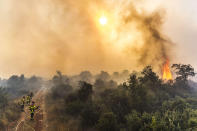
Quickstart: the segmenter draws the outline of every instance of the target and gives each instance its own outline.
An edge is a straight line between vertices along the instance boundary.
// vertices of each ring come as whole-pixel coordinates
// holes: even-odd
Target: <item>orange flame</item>
[[[163,77],[162,75],[163,80],[172,80],[172,74],[170,68],[169,60],[166,60],[166,61],[163,66],[163,71],[162,69]]]

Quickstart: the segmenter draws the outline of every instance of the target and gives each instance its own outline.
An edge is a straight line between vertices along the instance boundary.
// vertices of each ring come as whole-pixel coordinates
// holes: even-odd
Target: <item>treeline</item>
[[[5,89],[9,96],[13,98],[16,98],[29,93],[30,92],[34,92],[41,87],[42,83],[42,78],[34,76],[33,76],[29,78],[27,78],[23,75],[17,76],[18,75],[14,75],[10,77],[6,82],[6,84]]]
[[[15,122],[16,120],[20,118],[20,114],[21,112],[20,107],[18,104],[18,103],[20,99],[23,95],[27,95],[30,92],[35,92],[41,87],[42,83],[42,79],[38,77],[34,76],[27,78],[23,75],[17,76],[18,75],[14,75],[7,79],[1,80],[2,83],[0,83],[1,84],[0,91],[0,130],[7,130],[8,126]]]
[[[88,71],[84,71],[77,75],[70,76],[64,75],[59,71],[57,71],[57,74],[53,77],[51,81],[55,84],[58,84],[62,82],[65,84],[67,84],[68,83],[74,87],[77,87],[78,86],[78,82],[80,81],[84,81],[90,83],[90,84],[94,84],[95,81],[102,81],[100,82],[111,81],[109,80],[116,82],[116,83],[120,83],[128,79],[130,73],[129,72],[128,70],[124,70],[121,72],[114,72],[111,74],[107,73],[109,72],[103,71],[102,71],[98,74],[94,75],[90,72]]]
[[[114,81],[102,79],[102,81],[97,79],[91,84],[86,81],[80,81],[77,87],[73,87],[68,76],[65,80],[60,72],[52,79],[53,86],[46,99],[47,103],[49,128],[47,129],[52,131],[57,130],[65,130],[100,131],[154,131],[159,130],[168,131],[193,130],[197,129],[197,102],[194,90],[188,83],[188,78],[195,75],[193,68],[189,65],[174,64],[172,67],[174,70],[177,76],[174,81],[163,82],[158,76],[149,65],[140,72],[133,72],[130,76],[127,81],[119,85]]]

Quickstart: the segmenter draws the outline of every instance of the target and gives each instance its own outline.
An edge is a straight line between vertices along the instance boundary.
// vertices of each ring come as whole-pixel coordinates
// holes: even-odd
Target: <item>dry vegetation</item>
[[[15,123],[20,117],[21,111],[18,101],[19,103],[20,99],[23,95],[27,95],[30,92],[36,92],[41,86],[42,80],[39,78],[34,76],[30,78],[25,78],[24,75],[19,76],[13,75],[7,80],[3,80],[4,82],[3,86],[0,89],[0,129],[2,130],[6,130],[10,124]]]

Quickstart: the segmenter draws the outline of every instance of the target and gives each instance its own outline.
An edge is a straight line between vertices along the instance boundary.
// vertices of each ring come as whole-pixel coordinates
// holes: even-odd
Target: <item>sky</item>
[[[8,77],[14,74],[39,75],[47,77],[53,75],[57,70],[61,70],[64,74],[76,74],[84,70],[89,70],[95,73],[104,70],[111,72],[125,70],[123,69],[134,70],[139,70],[144,66],[150,64],[158,71],[166,59],[170,59],[170,63],[177,63],[190,64],[197,69],[197,56],[196,52],[197,30],[197,1],[193,0],[141,0],[137,1],[131,0],[78,0],[74,1],[70,0],[65,1],[59,0],[42,0],[38,1],[34,0],[29,1],[23,0],[18,1],[14,0],[0,0],[0,77]],[[158,31],[160,37],[158,41],[151,32],[152,29]],[[103,17],[107,19],[107,23],[103,25],[98,21]],[[147,19],[153,21],[147,24]]]
[[[166,35],[172,40],[175,45],[174,49],[174,53],[175,57],[173,58],[173,62],[176,63],[190,64],[196,68],[197,68],[197,60],[196,62],[197,56],[196,52],[197,44],[196,46],[197,36],[197,11],[196,4],[197,6],[197,1],[193,0],[187,0],[189,1],[181,0],[172,0],[174,1],[168,0],[153,0],[149,4],[149,0],[144,0],[148,6],[145,7],[150,8],[152,9],[150,10],[157,8],[162,8],[165,10],[166,14],[165,18],[165,22],[163,26],[163,29]]]
[[[189,64],[193,65],[196,69],[197,67],[197,63],[196,59],[197,57],[196,50],[197,44],[196,46],[197,36],[196,38],[197,30],[197,8],[194,7],[197,5],[197,1],[193,0],[186,1],[182,0],[176,0],[171,3],[173,4],[166,3],[166,5],[168,8],[167,12],[168,14],[168,18],[166,22],[165,29],[166,33],[173,41],[176,45],[177,50],[176,51],[177,62]]]

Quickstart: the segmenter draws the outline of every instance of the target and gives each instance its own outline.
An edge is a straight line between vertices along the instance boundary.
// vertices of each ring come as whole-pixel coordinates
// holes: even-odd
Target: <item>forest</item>
[[[65,131],[69,130],[74,131],[176,131],[197,130],[197,86],[196,82],[190,79],[195,76],[194,68],[190,65],[178,64],[173,64],[171,67],[176,77],[172,80],[163,80],[149,65],[139,72],[135,71],[131,73],[127,70],[110,74],[108,72],[102,71],[98,74],[94,75],[88,71],[83,71],[78,75],[68,76],[63,74],[59,71],[49,80],[44,80],[43,78],[35,76],[29,77],[14,75],[7,79],[1,79],[0,98],[0,129],[4,131],[15,121],[19,120],[22,113],[18,104],[19,100],[24,96],[31,92],[36,93],[42,88],[43,84],[47,85],[47,92],[44,97],[45,99],[46,121],[48,124],[47,130],[52,131]]]
[[[197,48],[197,0],[79,0],[0,0],[0,115],[0,131],[197,131],[197,79],[196,75],[197,61],[197,53],[195,53]]]
[[[115,80],[120,74],[116,72],[111,75],[102,71],[99,75],[94,76],[88,71],[80,73],[80,75],[71,77],[64,75],[58,70],[57,73],[50,81],[52,86],[46,97],[47,113],[47,117],[50,131],[60,130],[61,131],[71,130],[86,131],[176,131],[193,130],[197,129],[197,106],[196,83],[190,80],[191,77],[195,76],[194,68],[190,65],[178,64],[173,64],[172,68],[175,73],[176,79],[167,81],[160,78],[157,73],[154,72],[151,66],[147,66],[141,72],[133,72],[128,75],[127,79],[122,82]],[[128,71],[125,71],[121,74],[128,74]]]

